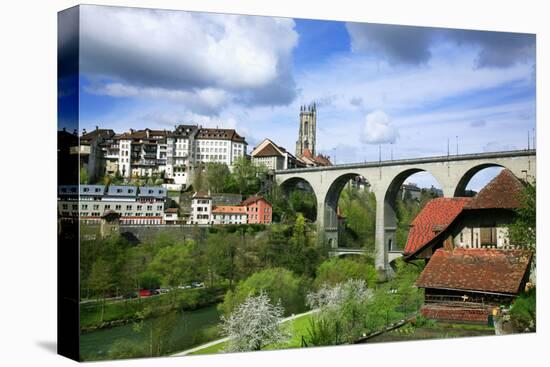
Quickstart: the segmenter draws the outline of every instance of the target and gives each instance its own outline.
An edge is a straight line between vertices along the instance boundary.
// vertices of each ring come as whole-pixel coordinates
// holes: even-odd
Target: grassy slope
[[[285,349],[292,348],[297,348],[301,347],[301,340],[302,336],[306,336],[308,332],[309,321],[312,315],[304,315],[304,316],[291,320],[291,333],[292,331],[291,339],[286,343],[280,344],[269,345],[263,349],[266,350]],[[189,354],[193,355],[206,354],[211,354],[223,352],[223,350],[227,343],[221,343],[197,351]]]

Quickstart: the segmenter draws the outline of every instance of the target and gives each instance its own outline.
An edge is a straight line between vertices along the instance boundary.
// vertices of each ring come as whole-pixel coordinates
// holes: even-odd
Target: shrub
[[[377,279],[377,273],[373,265],[368,264],[346,259],[332,258],[322,263],[317,270],[317,276],[315,282],[316,287],[320,287],[324,284],[333,285],[344,282],[350,279],[364,280],[369,287],[374,287]]]
[[[135,358],[138,358],[147,356],[146,349],[144,344],[133,341],[125,339],[118,340],[112,345],[108,354],[109,359]]]
[[[225,296],[224,301],[220,306],[220,309],[226,316],[231,314],[233,310],[247,298],[252,295],[257,295],[264,291],[273,304],[280,301],[287,314],[299,313],[305,310],[304,287],[304,281],[289,270],[282,268],[270,268],[254,274],[238,284],[234,291],[228,291]]]
[[[520,295],[513,303],[510,309],[510,319],[513,324],[515,329],[519,331],[536,331],[536,289],[532,288],[527,292]]]

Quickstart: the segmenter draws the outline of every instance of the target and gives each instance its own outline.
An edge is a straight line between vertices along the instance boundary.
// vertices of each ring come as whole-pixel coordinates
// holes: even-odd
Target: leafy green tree
[[[521,332],[525,331],[534,332],[536,331],[536,288],[534,287],[516,297],[510,309],[510,319],[515,330]]]
[[[90,287],[96,295],[100,297],[101,303],[101,311],[100,322],[102,323],[104,319],[105,311],[105,301],[107,293],[112,290],[113,284],[112,278],[111,269],[109,265],[106,261],[99,257],[94,263],[92,267],[89,279],[89,283]]]
[[[248,196],[258,193],[262,188],[262,184],[266,181],[267,171],[264,165],[253,165],[251,161],[245,157],[241,157],[236,159],[233,165],[233,172],[228,184],[229,188],[236,189],[238,193]]]
[[[203,257],[207,271],[207,275],[212,287],[217,279],[228,279],[231,288],[237,275],[236,264],[236,260],[239,242],[236,235],[220,231],[221,232],[210,234],[206,240],[206,246]]]
[[[332,285],[325,284],[318,291],[308,293],[307,298],[307,302],[310,308],[319,310],[312,318],[309,330],[310,339],[310,343],[314,345],[328,345],[352,342],[358,338],[365,330],[365,325],[364,321],[367,317],[366,306],[372,299],[372,290],[368,289],[364,280],[350,279],[345,282]]]
[[[250,295],[258,295],[264,291],[270,299],[272,303],[276,303],[280,301],[287,314],[296,313],[303,311],[305,307],[304,290],[305,285],[304,281],[288,270],[283,268],[271,268],[259,272],[252,275],[238,284],[234,291],[229,290],[224,297],[224,301],[219,307],[222,312],[226,315],[230,315],[237,306],[243,302]]]
[[[148,269],[153,273],[159,275],[162,285],[173,288],[185,283],[195,280],[196,272],[196,263],[193,257],[194,245],[194,241],[188,241],[184,244],[176,244],[172,246],[162,248],[156,255],[149,265]]]
[[[296,218],[296,219],[290,241],[291,245],[290,247],[288,268],[300,275],[305,275],[311,277],[315,277],[315,270],[322,258],[319,247],[317,246],[306,225],[304,217],[300,212]]]
[[[197,167],[194,169],[193,178],[193,190],[198,192],[199,191],[204,191],[207,189],[207,185],[205,175],[204,171],[203,173],[204,168],[203,164],[199,163]]]
[[[213,193],[218,193],[225,192],[226,185],[228,180],[230,176],[230,172],[228,166],[223,163],[212,162],[207,164],[206,169],[205,178],[207,185],[208,189]]]
[[[320,286],[324,284],[333,285],[344,282],[350,279],[359,279],[364,280],[369,287],[373,288],[376,286],[377,276],[377,272],[373,265],[363,262],[359,262],[352,260],[336,258],[332,258],[325,261],[318,267],[317,276],[315,280],[315,285]]]
[[[148,356],[152,357],[164,355],[169,345],[169,337],[173,331],[176,324],[177,313],[174,310],[160,317],[154,317],[158,316],[149,305],[136,313],[136,318],[138,322],[134,323],[133,327],[134,331],[143,334],[146,338]]]
[[[374,193],[364,190],[359,190],[348,185],[341,193],[338,204],[345,219],[345,230],[341,239],[341,245],[347,247],[362,247],[371,253],[374,253],[375,226],[376,210],[376,198]]]
[[[87,169],[85,167],[81,167],[80,170],[80,184],[88,184],[88,182],[89,178]]]
[[[510,243],[518,245],[531,249],[534,253],[536,250],[536,184],[527,184],[520,197],[521,205],[516,211],[517,216],[515,222],[510,225],[509,231]]]

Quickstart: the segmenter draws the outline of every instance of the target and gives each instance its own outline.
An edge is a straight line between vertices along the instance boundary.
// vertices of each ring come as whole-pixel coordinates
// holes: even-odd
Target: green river
[[[169,352],[172,353],[185,350],[218,338],[218,326],[220,316],[215,304],[198,310],[185,312],[178,314],[176,325],[170,337],[169,346]],[[91,360],[108,359],[107,355],[114,342],[121,339],[126,339],[140,342],[145,340],[145,336],[134,331],[131,323],[125,325],[102,329],[95,331],[82,334],[80,339],[81,357],[84,360]]]

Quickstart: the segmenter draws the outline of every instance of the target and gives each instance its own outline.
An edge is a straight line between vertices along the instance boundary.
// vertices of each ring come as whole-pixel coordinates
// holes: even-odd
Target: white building
[[[99,223],[103,215],[110,211],[120,214],[120,224],[164,224],[164,209],[166,198],[166,190],[161,187],[146,186],[139,188],[132,186],[79,185],[81,186],[59,186],[58,209],[61,218],[78,217],[85,222],[94,223]]]
[[[231,169],[233,164],[237,159],[245,156],[247,144],[244,138],[239,135],[234,129],[203,128],[196,125],[178,125],[174,131],[167,136],[167,149],[166,178],[173,180],[173,183],[180,185],[187,186],[192,183],[194,170],[200,167],[211,162],[224,163]]]
[[[155,176],[168,180],[164,182],[185,186],[192,183],[194,170],[207,164],[213,162],[226,164],[231,169],[236,160],[246,155],[247,144],[244,138],[233,129],[203,128],[197,125],[178,125],[174,131],[144,129],[136,131],[132,129],[122,134],[116,134],[111,130],[96,129],[93,133],[87,133],[81,137],[81,143],[84,147],[80,155],[94,164],[89,166],[94,168],[92,179],[99,177],[103,174],[114,175],[118,172],[122,177],[150,177]],[[100,134],[102,139],[93,142],[97,145],[97,160],[91,153],[90,137]]]
[[[244,206],[217,206],[212,209],[212,218],[213,224],[247,224],[247,208]]]
[[[280,170],[305,166],[283,147],[279,146],[269,139],[265,138],[251,153],[252,161],[253,165],[263,165],[270,170]]]
[[[191,211],[191,217],[190,224],[194,224],[205,225],[212,224],[212,218],[211,220],[212,210],[212,197],[208,194],[201,192],[197,192],[192,196]]]

